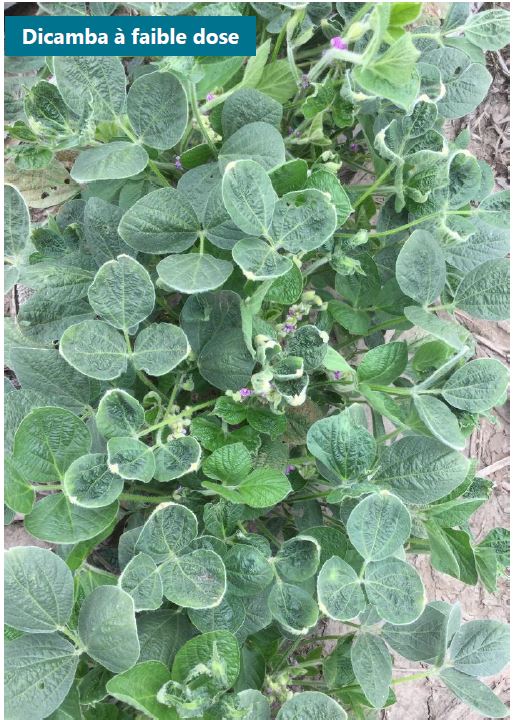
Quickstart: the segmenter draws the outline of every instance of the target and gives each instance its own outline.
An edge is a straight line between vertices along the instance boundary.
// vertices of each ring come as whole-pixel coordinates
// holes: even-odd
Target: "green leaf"
[[[133,177],[144,170],[148,162],[148,155],[145,149],[139,145],[125,141],[114,141],[88,150],[82,151],[78,156],[70,172],[71,177],[78,183],[86,183],[101,180],[112,180]]]
[[[432,503],[448,494],[464,481],[468,470],[468,459],[434,439],[415,436],[403,438],[384,449],[381,460],[381,468],[375,479],[377,483],[387,487],[406,503],[421,505]]]
[[[396,268],[397,281],[403,293],[423,305],[428,305],[438,298],[445,284],[446,275],[444,254],[439,244],[430,233],[423,230],[415,230],[404,244],[397,259]]]
[[[122,239],[131,247],[142,252],[156,254],[180,253],[192,246],[197,239],[199,228],[199,222],[193,207],[184,193],[177,189],[169,187],[156,190],[149,193],[136,202],[123,216],[119,225],[119,233]]]
[[[243,626],[246,614],[243,602],[241,599],[227,592],[219,605],[213,608],[197,610],[193,609],[188,609],[188,614],[191,621],[199,631],[203,633],[218,630],[227,630],[235,634]]]
[[[297,694],[283,704],[276,717],[276,720],[317,720],[317,718],[324,720],[347,720],[347,715],[337,702],[328,696],[320,692],[309,691],[305,691]]]
[[[202,471],[207,477],[228,483],[237,483],[241,477],[247,476],[251,472],[252,466],[251,455],[243,443],[234,443],[217,449],[205,460],[202,466]]]
[[[92,658],[112,672],[121,673],[131,668],[137,661],[140,650],[135,619],[134,602],[130,595],[120,588],[114,585],[105,585],[96,588],[86,597],[81,606],[78,623],[78,632],[87,652]]]
[[[258,468],[235,484],[227,485],[220,485],[206,481],[201,484],[208,489],[212,490],[231,502],[238,504],[244,504],[254,508],[264,508],[273,506],[282,501],[291,491],[290,483],[282,472],[271,468]]]
[[[266,409],[262,406],[251,406],[247,408],[247,420],[249,425],[255,430],[259,432],[270,436],[273,441],[285,432],[287,423],[285,414],[276,414]]]
[[[96,263],[100,266],[107,261],[116,259],[119,255],[124,253],[133,254],[130,247],[122,241],[118,233],[118,226],[123,214],[122,209],[98,197],[90,197],[87,202],[84,211],[83,223],[84,239]]]
[[[37,502],[30,514],[25,517],[25,528],[30,534],[39,539],[58,544],[72,544],[95,537],[112,523],[118,513],[118,503],[116,502],[106,507],[96,508],[84,508],[70,503],[63,494],[53,494],[45,497]]]
[[[123,374],[127,368],[126,346],[123,337],[110,325],[104,322],[95,320],[86,320],[80,323],[70,326],[63,334],[60,341],[59,351],[63,358],[74,368],[85,375],[101,380],[108,380],[116,378]]]
[[[269,176],[275,190],[280,197],[286,193],[291,191],[295,191],[303,189],[307,181],[308,166],[305,160],[296,157],[296,159],[288,161],[270,171]]]
[[[332,236],[337,226],[337,213],[334,205],[321,190],[311,189],[288,193],[278,200],[275,207],[270,233],[277,246],[295,254],[301,251],[309,251],[318,248]]]
[[[219,167],[223,173],[230,162],[247,159],[255,161],[265,169],[269,170],[285,162],[285,152],[284,143],[280,133],[277,129],[268,123],[259,121],[245,125],[233,133],[223,144],[219,153]]]
[[[466,443],[466,439],[462,433],[457,419],[445,403],[433,396],[424,394],[413,396],[414,405],[421,419],[433,436],[443,443],[454,450],[464,450]]]
[[[337,323],[351,334],[358,335],[366,335],[370,327],[370,317],[366,312],[353,308],[349,305],[340,301],[329,301],[328,304],[329,313]]]
[[[440,673],[440,678],[449,689],[461,700],[473,709],[487,717],[496,718],[508,717],[510,713],[510,709],[505,705],[501,701],[489,688],[478,680],[455,669],[451,668],[444,668]]]
[[[4,561],[5,575],[4,587],[5,599],[5,621],[12,627],[31,633],[48,633],[66,625],[70,617],[73,605],[73,578],[65,562],[51,551],[36,547],[15,547],[6,552]]]
[[[199,549],[178,557],[174,556],[160,567],[164,596],[178,606],[199,609],[215,607],[221,602],[226,590],[226,572],[222,559],[214,551]]]
[[[12,511],[27,514],[32,510],[35,500],[35,491],[23,475],[16,461],[9,455],[5,453],[4,460],[4,502]]]
[[[431,313],[417,306],[404,307],[404,313],[406,317],[412,324],[417,325],[422,329],[447,343],[451,347],[456,350],[461,350],[466,341],[469,336],[468,332],[461,326],[454,323],[439,319],[434,313]]]
[[[123,437],[137,434],[137,431],[144,425],[144,410],[141,404],[133,397],[125,391],[120,389],[113,389],[107,391],[100,400],[96,415],[96,426],[101,435],[107,439],[115,437]]]
[[[155,509],[146,522],[136,543],[136,551],[147,553],[156,563],[161,563],[170,558],[180,554],[196,539],[198,526],[196,517],[193,512],[184,506],[174,503],[164,503]]]
[[[23,197],[17,189],[11,185],[4,185],[4,254],[12,259],[16,262],[23,260],[27,252],[31,246],[29,237],[30,235],[30,218],[28,208]]]
[[[319,612],[317,604],[305,590],[295,585],[284,582],[278,579],[273,586],[269,595],[268,605],[274,619],[290,633],[294,635],[305,635],[318,621]]]
[[[488,260],[502,258],[507,255],[509,247],[509,234],[507,230],[490,226],[479,219],[473,219],[473,228],[475,232],[465,241],[445,248],[445,256],[447,262],[465,274]]]
[[[358,67],[354,72],[354,76],[358,84],[366,94],[376,97],[381,97],[387,99],[407,112],[411,111],[414,102],[419,95],[420,85],[420,76],[416,66],[408,65],[409,73],[405,81],[399,84],[394,80],[392,81],[375,72],[373,68],[365,69]]]
[[[445,602],[435,601],[428,604],[419,618],[415,621],[407,625],[395,625],[387,623],[383,626],[383,638],[392,649],[406,659],[417,662],[427,662],[431,664],[437,662],[445,656],[448,640],[450,641],[459,624],[461,612],[458,605],[452,607]]]
[[[307,444],[308,448],[321,464],[338,477],[345,480],[357,479],[371,467],[376,453],[376,444],[374,439],[366,429],[360,425],[354,424],[349,414],[345,413],[318,420],[310,428],[307,435]]]
[[[322,612],[333,619],[343,621],[357,617],[365,608],[366,602],[362,587],[362,582],[352,567],[338,556],[334,556],[325,562],[319,573],[317,581],[317,591],[319,606]]]
[[[82,115],[88,108],[90,103],[95,120],[112,120],[124,112],[126,99],[125,92],[125,85],[126,81],[124,69],[120,58],[109,56],[105,57],[79,56],[62,56],[54,58],[53,65],[58,89],[69,108],[75,113]]]
[[[393,557],[384,560],[369,563],[366,568],[364,585],[368,599],[375,607],[380,617],[389,622],[401,625],[411,623],[421,615],[425,605],[425,595],[422,581],[416,570],[406,562]]]
[[[198,469],[201,456],[201,448],[197,440],[193,437],[171,438],[167,443],[155,449],[155,479],[159,482],[167,482],[181,477]]]
[[[140,553],[131,559],[124,569],[119,579],[119,586],[133,598],[135,611],[148,610],[157,610],[162,604],[163,589],[161,577],[156,564],[151,557],[143,553]]]
[[[458,308],[467,312],[476,318],[488,320],[503,320],[509,318],[509,261],[505,259],[488,260],[464,276],[456,291],[454,298],[454,303]]]
[[[320,556],[320,546],[316,539],[306,534],[289,539],[282,544],[274,559],[274,564],[278,573],[283,580],[294,583],[300,583],[315,575],[319,564]]]
[[[232,220],[242,231],[251,236],[267,235],[273,215],[275,204],[278,199],[268,175],[261,165],[252,160],[239,160],[228,164],[225,169],[222,181],[222,195],[225,206]]]
[[[397,86],[410,81],[412,76],[412,68],[420,54],[413,42],[411,34],[403,34],[400,38],[395,41],[387,50],[378,57],[372,60],[367,69],[361,71],[361,74],[366,76],[373,75],[382,80],[394,86]]]
[[[21,636],[5,644],[6,673],[5,678],[5,711],[7,716],[13,720],[38,720],[49,715],[60,706],[70,689],[74,679],[79,657],[74,646],[56,633]]]
[[[156,465],[152,448],[135,438],[125,437],[116,437],[110,439],[107,444],[109,470],[113,473],[125,479],[136,480],[143,482],[148,482],[153,478],[156,469]]]
[[[390,342],[368,350],[357,368],[357,376],[359,381],[384,385],[390,384],[400,376],[406,368],[408,360],[408,350],[406,342]]]
[[[107,454],[86,454],[74,461],[66,471],[63,481],[63,489],[69,500],[73,504],[88,508],[106,507],[116,500],[122,491],[124,485],[123,480],[112,473],[107,463]]]
[[[180,327],[166,323],[153,323],[141,331],[136,337],[132,359],[136,369],[145,371],[149,374],[155,376],[165,375],[179,365],[190,354],[190,347],[186,336]]]
[[[157,611],[142,613],[137,616],[137,624],[141,650],[139,662],[153,660],[161,662],[167,666],[170,666],[177,650],[182,645],[195,634],[195,630],[183,612],[178,614],[173,610],[157,610]]]
[[[385,643],[380,637],[368,633],[358,634],[351,647],[351,662],[356,679],[360,685],[364,694],[374,708],[383,708],[387,700],[392,679],[392,659]]]
[[[225,673],[226,685],[227,689],[233,686],[239,674],[240,666],[240,655],[238,642],[233,634],[227,631],[215,631],[200,635],[186,642],[176,654],[172,668],[172,677],[175,682],[184,683],[194,670],[199,666],[205,666],[212,662],[213,657],[217,657],[217,659],[222,666]]]
[[[164,663],[155,661],[139,662],[132,668],[110,679],[107,683],[107,693],[123,703],[126,703],[145,715],[156,720],[175,720],[177,714],[171,709],[166,707],[157,701],[156,697],[160,688],[171,679],[171,673]]]
[[[327,333],[321,331],[313,325],[303,325],[295,331],[293,335],[288,338],[286,345],[286,350],[289,355],[303,358],[304,362],[304,368],[308,373],[319,367],[323,363],[327,350],[328,337]]]
[[[243,126],[253,122],[263,121],[279,128],[281,122],[283,111],[279,102],[252,87],[246,87],[235,91],[227,98],[223,105],[221,119],[224,139],[227,138]]]
[[[470,362],[455,371],[443,387],[442,394],[445,400],[455,407],[472,412],[484,412],[503,400],[509,381],[509,374],[507,368],[497,360],[492,358],[481,358]]]
[[[137,325],[148,317],[153,310],[155,302],[155,290],[148,271],[139,263],[128,255],[120,255],[117,259],[106,262],[98,271],[88,291],[88,298],[93,310],[112,326],[125,331]]]
[[[395,554],[409,538],[411,527],[411,520],[408,510],[398,498],[385,492],[377,494],[371,494],[358,503],[349,516],[346,526],[350,541],[356,549],[365,560],[381,560]]]
[[[483,200],[479,206],[478,211],[478,218],[480,218],[489,226],[501,229],[509,229],[510,201],[510,190],[504,190],[492,194]]]
[[[216,258],[209,254],[197,253],[193,253],[180,256],[169,256],[157,264],[157,271],[161,281],[167,288],[188,294],[201,293],[221,287],[226,281],[233,271],[233,266],[230,262]]]
[[[454,636],[450,648],[451,662],[455,669],[472,676],[490,676],[500,672],[509,660],[509,629],[507,625],[494,620],[476,620],[465,623]]]
[[[269,561],[257,548],[244,544],[236,544],[229,550],[224,559],[226,568],[229,592],[234,595],[242,597],[250,597],[260,594],[273,580],[273,570]]]
[[[464,34],[469,41],[483,50],[499,50],[508,44],[510,35],[510,13],[504,9],[494,9],[475,14],[468,17],[463,28]]]
[[[212,413],[226,422],[231,425],[237,425],[245,420],[247,411],[246,406],[226,396],[222,396],[217,399]]]
[[[153,72],[138,77],[132,85],[127,97],[127,112],[130,122],[140,141],[144,144],[160,150],[165,150],[174,147],[184,134],[188,119],[188,105],[186,93],[181,83],[176,76],[166,72]]]
[[[17,429],[14,441],[13,457],[23,475],[38,482],[49,483],[59,482],[72,462],[89,451],[91,444],[91,436],[85,424],[75,415],[66,409],[51,407],[33,409],[24,419]]]
[[[292,97],[297,92],[297,85],[287,60],[281,59],[270,63],[265,67],[260,80],[257,86],[258,90],[282,104]]]

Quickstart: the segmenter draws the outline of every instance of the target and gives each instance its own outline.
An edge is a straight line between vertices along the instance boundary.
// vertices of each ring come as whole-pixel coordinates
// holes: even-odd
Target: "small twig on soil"
[[[503,458],[488,466],[478,471],[479,476],[487,477],[504,468],[510,466],[510,456]]]

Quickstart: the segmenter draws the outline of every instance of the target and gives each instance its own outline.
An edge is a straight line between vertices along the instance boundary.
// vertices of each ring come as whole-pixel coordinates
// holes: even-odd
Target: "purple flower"
[[[175,166],[178,170],[182,170],[183,169],[183,165],[182,165],[180,156],[176,156],[175,161]]]
[[[350,147],[351,151],[356,152],[359,150],[359,145],[356,143],[351,143]]]
[[[210,102],[216,98],[214,97],[216,97],[214,93],[209,92],[208,94],[207,92],[206,99],[209,103]]]
[[[294,136],[299,138],[300,136],[301,138],[301,131],[299,130],[295,130],[294,132]]]
[[[183,435],[187,435],[187,430],[186,428],[182,428],[181,433]]]
[[[241,397],[243,397],[243,398],[251,396],[253,393],[251,389],[247,388],[241,388],[239,392]]]
[[[300,84],[303,89],[307,89],[310,85],[310,82],[308,76],[309,75],[303,74],[301,78]]]
[[[284,332],[289,333],[294,332],[296,328],[294,327],[296,326],[290,323],[285,323],[283,329]]]
[[[286,466],[285,470],[285,474],[288,475],[295,470],[295,466],[290,464]]]
[[[338,381],[339,380],[340,380],[342,376],[342,372],[337,370],[333,374],[334,379]]]
[[[341,37],[339,36],[335,36],[330,40],[330,44],[332,48],[340,50],[346,50],[348,49],[348,45],[346,41]]]

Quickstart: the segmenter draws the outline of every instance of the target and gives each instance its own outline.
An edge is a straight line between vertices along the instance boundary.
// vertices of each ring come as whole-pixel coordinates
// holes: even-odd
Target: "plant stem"
[[[140,494],[122,493],[119,497],[119,499],[124,501],[131,502],[144,502],[154,504],[158,504],[162,503],[166,498],[162,496],[156,496]]]
[[[170,420],[183,416],[187,416],[211,406],[215,403],[217,399],[213,399],[190,407],[187,411],[183,411],[178,415],[171,415],[167,414],[163,420],[141,431],[137,435],[138,437],[142,437],[152,432],[164,427],[169,424]],[[159,390],[159,394],[163,394]],[[162,397],[167,400],[165,396]]]
[[[420,672],[400,678],[392,680],[392,684],[394,685],[415,680],[420,679],[426,678],[433,674],[433,670],[428,670],[426,671]]]
[[[386,178],[390,175],[394,168],[394,165],[389,165],[387,168],[375,181],[355,202],[353,206],[356,210],[362,203],[380,187]]]
[[[193,114],[199,129],[205,141],[206,142],[216,158],[217,158],[217,149],[214,143],[210,137],[202,119],[197,97],[196,90],[194,83],[189,83],[189,89],[190,101]]]
[[[282,44],[287,31],[287,23],[284,24],[279,34],[274,47],[271,59],[271,62],[274,62],[277,58]]]
[[[326,490],[328,491],[324,491],[317,493],[285,501],[290,504],[304,501],[312,499],[316,499],[322,497],[326,497],[332,491],[330,490]]]
[[[165,186],[170,186],[171,184],[168,179],[164,176],[157,166],[153,160],[149,159],[148,164],[151,169],[158,178],[162,181]]]
[[[255,524],[263,535],[265,535],[267,538],[275,547],[280,548],[282,543],[276,538],[272,532],[268,530],[268,529],[262,521],[256,518]]]

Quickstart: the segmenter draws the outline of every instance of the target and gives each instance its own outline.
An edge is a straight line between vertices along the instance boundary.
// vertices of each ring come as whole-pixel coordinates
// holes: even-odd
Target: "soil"
[[[447,129],[454,138],[466,126],[471,132],[470,150],[479,158],[489,163],[495,171],[497,191],[509,187],[510,146],[509,125],[509,48],[498,53],[489,53],[488,64],[493,80],[488,96],[470,117],[452,122]],[[472,528],[478,541],[494,527],[509,527],[510,484],[509,479],[510,416],[508,403],[495,412],[496,424],[484,421],[471,437],[467,455],[478,460],[479,473],[494,481],[494,489],[491,498],[475,515]],[[434,571],[426,557],[418,556],[412,561],[422,576],[428,599],[460,602],[464,621],[486,618],[509,622],[510,612],[510,598],[509,579],[501,580],[498,593],[490,594],[481,587],[467,586],[455,579]],[[452,695],[440,682],[429,680],[418,681],[396,685],[397,704],[379,714],[380,720],[482,720],[482,716],[472,712]],[[477,357],[495,357],[509,366],[510,345],[509,324],[505,322],[493,323],[478,321],[460,313],[459,320],[471,330],[477,342]],[[49,546],[29,536],[24,529],[20,518],[5,528],[5,547],[28,545]],[[504,702],[509,700],[510,685],[509,670],[507,669],[487,683]],[[22,299],[7,296],[5,314],[15,314],[15,308]],[[325,625],[324,634],[336,634],[342,631],[341,624],[331,621]],[[427,12],[438,17],[445,3],[427,3]],[[400,675],[400,671],[409,669],[409,663],[399,657],[395,664],[395,676]],[[509,8],[509,3],[485,3],[486,6]],[[334,644],[326,642],[326,650]]]

